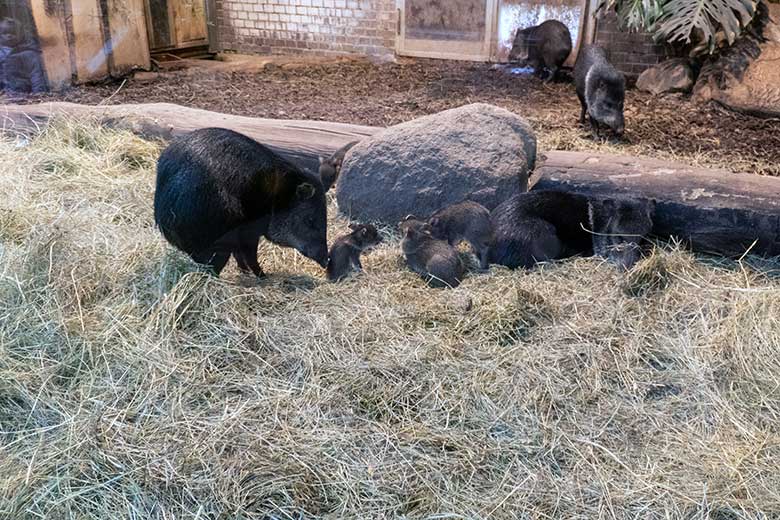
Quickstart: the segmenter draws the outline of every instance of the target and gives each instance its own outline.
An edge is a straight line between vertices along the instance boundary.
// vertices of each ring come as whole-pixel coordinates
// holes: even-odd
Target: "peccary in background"
[[[593,232],[593,245],[594,253],[605,258],[612,263],[627,269],[631,268],[641,257],[641,246],[643,239],[652,232],[655,209],[655,202],[651,200],[627,199],[606,199],[601,201],[591,200],[589,204],[589,220],[590,228]]]
[[[547,20],[539,25],[517,31],[509,56],[510,61],[519,61],[534,68],[536,75],[548,82],[555,78],[560,68],[568,57],[572,50],[572,41],[569,29],[562,23],[556,20]]]
[[[328,280],[339,281],[345,278],[352,272],[362,270],[362,265],[360,261],[360,254],[383,241],[375,226],[368,224],[350,224],[351,233],[339,237],[334,243],[330,251],[327,272]]]
[[[430,225],[410,216],[398,225],[403,237],[401,245],[407,263],[411,270],[421,275],[433,287],[455,287],[459,285],[464,276],[465,269],[457,251],[445,241],[437,239],[433,236]]]
[[[481,269],[486,269],[488,265],[488,253],[494,239],[490,213],[484,206],[472,201],[466,201],[446,207],[430,217],[429,221],[434,237],[447,241],[451,246],[455,246],[462,241],[467,241],[473,249],[479,259]]]
[[[603,202],[589,201],[587,197],[575,193],[540,190],[516,195],[495,208],[491,215],[496,236],[495,243],[490,252],[490,261],[513,268],[520,267],[530,268],[538,262],[560,259],[578,255],[589,256],[595,253],[604,256],[613,263],[629,268],[639,259],[639,249],[635,246],[652,228],[652,203],[630,199]]]
[[[154,208],[155,221],[165,238],[174,246],[190,255],[196,262],[209,266],[218,276],[232,254],[241,269],[259,276],[263,274],[256,257],[261,235],[278,245],[294,248],[324,267],[328,259],[325,191],[319,178],[296,167],[263,145],[237,132],[219,128],[204,128],[176,138],[162,153],[158,161]]]
[[[575,63],[574,72],[577,95],[581,104],[580,124],[584,125],[586,112],[589,117],[590,124],[595,138],[600,138],[600,126],[610,127],[617,137],[621,137],[624,131],[624,117],[623,113],[625,93],[625,77],[610,64],[603,49],[593,45],[585,45],[581,49]]]
[[[344,146],[337,150],[328,158],[320,156],[319,159],[320,162],[319,171],[321,181],[326,192],[336,184],[346,153],[359,141],[354,141]]]

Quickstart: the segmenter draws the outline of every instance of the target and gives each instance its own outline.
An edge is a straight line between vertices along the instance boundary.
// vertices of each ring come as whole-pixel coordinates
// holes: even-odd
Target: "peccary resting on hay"
[[[466,201],[446,207],[430,217],[429,221],[434,237],[443,240],[447,240],[451,246],[455,246],[461,241],[467,241],[479,258],[481,268],[485,270],[488,266],[488,254],[494,238],[490,213],[484,206],[472,201]]]
[[[354,141],[342,147],[334,152],[329,158],[321,157],[319,159],[320,163],[319,170],[320,177],[325,190],[327,191],[334,186],[338,178],[346,153],[359,141]]]
[[[490,252],[490,261],[513,268],[520,267],[530,268],[538,262],[565,258],[576,255],[590,256],[596,252],[616,264],[629,268],[639,259],[639,242],[652,230],[653,203],[627,199],[590,202],[587,197],[574,193],[551,191],[532,191],[512,197],[494,209],[491,215],[496,236],[495,243]]]
[[[176,138],[163,152],[158,161],[154,208],[155,220],[162,233],[171,244],[190,255],[196,262],[209,266],[218,275],[232,254],[241,269],[259,276],[263,274],[256,257],[261,235],[276,244],[294,248],[325,267],[328,259],[325,192],[318,177],[296,167],[263,145],[237,132],[219,128],[205,128]]]
[[[553,80],[561,67],[568,57],[572,50],[572,41],[570,32],[566,25],[556,20],[547,20],[539,25],[517,31],[509,57],[510,62],[518,60],[534,68],[535,73],[546,82]]]
[[[576,90],[581,106],[580,124],[584,125],[586,112],[595,138],[599,138],[601,124],[611,128],[617,137],[623,136],[624,128],[624,117],[625,77],[610,64],[603,49],[593,45],[584,45],[580,51],[575,64],[574,71]]]
[[[455,287],[459,285],[464,276],[465,269],[457,251],[445,241],[437,239],[433,236],[430,225],[411,216],[409,216],[398,225],[403,237],[401,245],[408,266],[415,272],[421,275],[432,287]]]
[[[350,224],[352,232],[337,238],[330,250],[327,272],[328,279],[335,281],[342,280],[352,272],[362,270],[360,254],[383,241],[375,226],[368,224]]]

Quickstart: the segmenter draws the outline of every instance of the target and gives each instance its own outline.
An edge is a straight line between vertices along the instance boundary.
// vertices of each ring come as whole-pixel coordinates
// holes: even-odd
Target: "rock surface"
[[[780,4],[766,6],[767,13],[759,13],[755,32],[761,35],[760,39],[752,34],[746,35],[716,59],[703,67],[699,80],[694,88],[694,100],[701,102],[715,101],[735,111],[761,117],[780,117],[780,37]]]
[[[667,93],[684,92],[690,92],[694,85],[695,81],[695,75],[687,59],[683,58],[674,58],[661,63],[644,71],[639,77],[636,84],[637,88],[655,95]]]
[[[394,225],[410,213],[423,218],[446,206],[468,198],[491,209],[510,196],[527,190],[528,176],[536,164],[536,138],[529,124],[519,116],[502,108],[479,103],[448,110],[391,127],[363,140],[349,151],[345,158],[336,191],[340,211],[356,220]]]

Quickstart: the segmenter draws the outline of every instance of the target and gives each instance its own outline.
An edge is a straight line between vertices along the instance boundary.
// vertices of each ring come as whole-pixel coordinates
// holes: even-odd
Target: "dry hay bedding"
[[[315,518],[707,518],[757,517],[780,512],[780,264],[764,261],[723,262],[699,258],[666,246],[625,275],[595,259],[574,259],[528,271],[493,268],[489,274],[471,276],[455,291],[431,290],[400,265],[396,236],[365,259],[366,273],[343,284],[327,284],[319,267],[292,251],[263,244],[263,263],[270,277],[259,285],[230,269],[222,280],[208,276],[163,242],[153,226],[151,204],[158,144],[88,125],[58,123],[25,146],[6,139],[0,145],[0,305],[0,518],[26,519]],[[331,240],[347,227],[331,208]]]

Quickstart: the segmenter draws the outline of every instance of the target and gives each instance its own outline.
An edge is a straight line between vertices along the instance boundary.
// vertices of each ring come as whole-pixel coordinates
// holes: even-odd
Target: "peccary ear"
[[[440,220],[438,217],[434,217],[429,220],[429,225],[434,228],[439,226]]]
[[[316,193],[316,189],[313,184],[307,183],[303,183],[298,186],[296,190],[296,194],[299,200],[307,200],[313,197]]]
[[[416,216],[412,214],[408,214],[403,220],[403,221],[416,220]]]
[[[320,165],[324,164],[326,160],[323,156],[319,156],[319,163]]]

